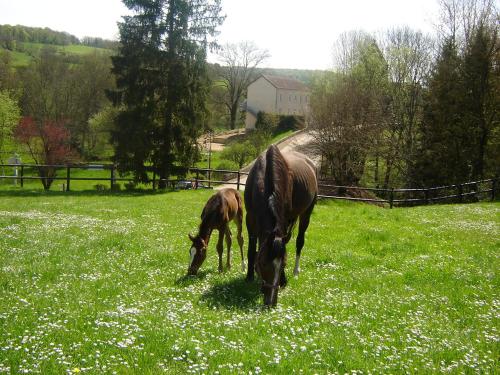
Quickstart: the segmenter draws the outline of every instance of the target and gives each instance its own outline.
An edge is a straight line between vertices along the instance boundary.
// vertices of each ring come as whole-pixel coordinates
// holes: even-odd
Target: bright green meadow
[[[214,233],[206,260],[198,277],[186,277],[190,244],[186,234],[196,232],[202,208],[212,190],[158,193],[132,192],[44,192],[0,190],[0,373],[40,373],[44,374],[83,373],[154,374],[158,373],[253,374],[401,373],[410,374],[443,373],[499,374],[500,306],[499,270],[500,228],[500,203],[484,203],[388,209],[359,203],[320,202],[313,213],[303,252],[300,277],[293,278],[294,244],[288,246],[288,286],[279,293],[278,308],[264,309],[258,283],[245,283],[238,249],[233,247],[233,268],[219,275]]]

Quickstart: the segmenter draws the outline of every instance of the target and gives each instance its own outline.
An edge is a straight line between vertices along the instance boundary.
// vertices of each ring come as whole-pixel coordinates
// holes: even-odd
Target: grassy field
[[[22,44],[24,51],[11,51],[12,62],[15,67],[27,67],[35,55],[36,57],[44,47],[54,48],[61,53],[64,53],[72,55],[84,55],[91,54],[95,52],[112,55],[113,51],[106,49],[74,44],[66,45],[51,45],[40,43],[30,43],[26,42]],[[0,48],[0,52],[4,49]]]
[[[33,192],[27,189],[21,192],[0,190],[0,372],[153,374],[158,372],[223,374],[294,373],[498,373],[500,326],[499,250],[500,203],[488,203],[385,209],[361,204],[322,202],[315,208],[302,257],[302,274],[297,278],[290,277],[288,286],[281,291],[277,309],[263,310],[258,283],[245,283],[238,252],[234,252],[232,271],[218,274],[214,238],[200,276],[186,278],[189,246],[186,233],[196,231],[201,210],[211,191],[191,191],[149,194]],[[289,246],[288,275],[293,265],[293,246]]]

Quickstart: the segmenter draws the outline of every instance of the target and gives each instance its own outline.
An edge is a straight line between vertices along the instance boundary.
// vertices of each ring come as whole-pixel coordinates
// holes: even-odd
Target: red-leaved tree
[[[70,133],[64,126],[62,122],[57,122],[48,120],[38,123],[31,117],[23,117],[16,129],[14,134],[17,140],[26,145],[31,155],[38,167],[41,180],[45,190],[49,190],[52,183],[56,175],[56,170],[55,165],[68,163],[76,157],[70,146]]]

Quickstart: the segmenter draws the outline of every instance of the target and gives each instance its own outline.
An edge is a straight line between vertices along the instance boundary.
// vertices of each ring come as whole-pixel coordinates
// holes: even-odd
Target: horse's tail
[[[277,146],[271,145],[267,150],[266,155],[265,190],[265,195],[268,200],[269,207],[275,219],[275,231],[278,236],[284,236],[286,231],[285,224],[285,216],[291,197],[291,182],[288,165]]]

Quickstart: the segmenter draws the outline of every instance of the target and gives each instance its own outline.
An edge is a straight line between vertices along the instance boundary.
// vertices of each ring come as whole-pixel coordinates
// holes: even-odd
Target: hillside
[[[94,53],[113,54],[118,44],[117,42],[98,38],[85,37],[80,40],[77,37],[66,32],[55,31],[48,28],[36,28],[19,25],[14,26],[8,25],[0,25],[0,53],[4,52],[9,53],[12,59],[13,66],[18,67],[23,67],[28,65],[33,58],[37,56],[43,48],[54,48],[58,53],[70,57],[73,55],[84,55]]]

